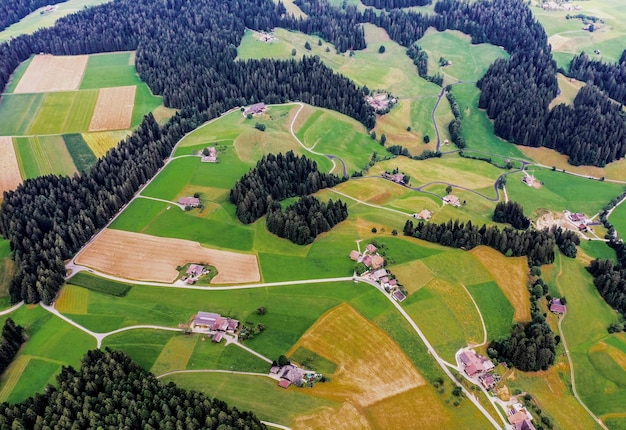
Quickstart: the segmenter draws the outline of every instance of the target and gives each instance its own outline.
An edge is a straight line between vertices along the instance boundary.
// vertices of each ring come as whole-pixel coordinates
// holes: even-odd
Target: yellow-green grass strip
[[[2,378],[2,387],[0,390],[0,402],[5,402],[18,383],[31,358],[30,356],[21,355],[16,357],[5,372]]]

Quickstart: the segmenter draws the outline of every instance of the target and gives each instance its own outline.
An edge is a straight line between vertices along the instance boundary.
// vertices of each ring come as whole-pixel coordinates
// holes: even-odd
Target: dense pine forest
[[[318,169],[316,162],[304,156],[295,155],[291,150],[284,154],[268,154],[262,157],[254,168],[237,181],[230,193],[230,201],[237,206],[236,214],[240,221],[246,224],[253,222],[266,214],[272,200],[278,201],[297,196],[304,196],[315,193],[321,189],[331,187],[341,182],[340,178],[332,174],[321,173]]]
[[[348,217],[347,205],[340,200],[336,202],[330,200],[326,203],[320,202],[320,200],[312,196],[304,196],[283,211],[280,202],[274,201],[270,204],[267,212],[266,225],[269,231],[281,237],[289,240],[299,245],[311,244],[319,234],[329,231],[337,224]]]
[[[530,220],[524,215],[522,206],[518,203],[510,201],[505,202],[499,202],[494,209],[493,220],[500,223],[508,223],[517,229],[527,229],[530,225]]]
[[[371,6],[377,9],[384,9],[388,10],[392,9],[405,8],[416,6],[424,6],[433,2],[430,0],[365,0],[361,2],[367,6]]]
[[[594,278],[594,283],[600,294],[609,305],[626,317],[626,265],[623,259],[617,263],[613,261],[604,259],[601,259],[592,261],[588,269]]]
[[[61,3],[68,0],[4,0],[0,5],[0,31],[19,21],[26,16],[40,8],[46,6]]]
[[[556,245],[567,256],[573,258],[577,255],[576,246],[580,244],[579,236],[573,231],[563,230],[559,227],[541,230],[527,230],[521,231],[508,227],[501,230],[497,227],[484,225],[478,229],[469,221],[465,223],[451,220],[446,223],[439,224],[420,221],[415,225],[411,219],[406,221],[403,231],[404,235],[415,237],[431,242],[447,246],[469,250],[480,245],[485,245],[497,250],[507,256],[527,256],[529,266],[537,266],[554,262],[555,254],[554,246]]]
[[[159,382],[154,375],[144,370],[121,351],[95,350],[87,353],[83,359],[79,371],[65,366],[57,378],[58,387],[48,386],[44,394],[38,394],[18,404],[12,405],[4,402],[0,407],[0,427],[20,429],[47,428],[107,428],[166,429],[170,428],[199,429],[238,429],[253,430],[267,428],[250,412],[242,412],[219,400],[209,398],[203,394],[181,389],[172,383],[166,384]]]
[[[590,59],[587,54],[583,52],[572,59],[570,66],[569,75],[575,78],[597,86],[602,91],[619,103],[626,104],[626,50],[624,50],[618,63],[612,64]]]
[[[14,321],[10,318],[7,318],[2,329],[0,337],[0,374],[3,373],[13,360],[21,346],[26,341],[26,336],[23,327],[16,325]]]

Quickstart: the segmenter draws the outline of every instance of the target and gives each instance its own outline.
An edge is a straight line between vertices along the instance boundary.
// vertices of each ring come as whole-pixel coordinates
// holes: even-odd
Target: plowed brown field
[[[33,59],[15,89],[13,93],[25,93],[78,90],[89,58],[87,55],[69,56],[37,55]]]
[[[91,121],[89,128],[89,132],[98,131],[130,129],[135,97],[136,86],[126,86],[124,87],[104,88],[100,89],[94,112]]]
[[[106,229],[80,253],[76,260],[77,264],[84,265],[109,274],[129,279],[162,282],[173,282],[179,274],[175,267],[191,263],[203,263],[217,267],[218,273],[211,283],[223,284],[256,282],[261,279],[256,255],[238,253],[205,248],[196,242],[185,240],[161,237],[110,229]]]
[[[0,198],[4,191],[12,190],[21,184],[22,180],[17,159],[14,148],[12,138],[4,136],[0,136]]]

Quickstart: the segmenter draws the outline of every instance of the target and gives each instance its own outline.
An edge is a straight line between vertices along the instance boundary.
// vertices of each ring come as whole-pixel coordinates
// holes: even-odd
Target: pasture
[[[624,189],[624,185],[577,177],[548,169],[532,167],[527,170],[534,175],[537,180],[543,183],[540,189],[531,188],[521,181],[523,173],[516,173],[508,176],[507,189],[510,199],[519,203],[524,207],[526,215],[539,208],[543,208],[555,211],[567,210],[584,213],[591,217],[603,208],[607,203],[620,194]]]
[[[113,53],[107,53],[90,55],[86,67],[80,86],[80,90],[133,86],[139,85],[141,82],[137,75],[134,65],[134,52],[117,52]]]
[[[165,238],[111,229],[106,229],[77,256],[76,263],[90,267],[122,278],[171,283],[178,277],[177,266],[183,266],[188,263],[208,264],[217,268],[219,274],[211,280],[214,284],[247,283],[261,281],[256,255],[230,252],[204,248],[198,243],[179,239]]]
[[[626,203],[621,203],[618,207],[614,209],[609,218],[609,220],[614,226],[618,233],[622,238],[626,237]]]
[[[0,136],[0,193],[15,189],[22,181],[18,160],[12,138]]]
[[[68,151],[71,156],[78,171],[87,171],[97,163],[97,159],[83,138],[81,134],[65,134],[63,138]]]
[[[467,288],[479,307],[486,326],[488,339],[495,340],[509,335],[512,324],[514,320],[514,309],[510,302],[501,290],[496,282],[493,281],[479,284],[468,285]]]
[[[6,136],[18,136],[28,134],[34,119],[41,107],[45,96],[42,92],[37,94],[4,94],[0,102],[0,134]]]
[[[52,134],[75,133],[86,131],[89,126],[98,94],[97,90],[87,90],[83,91],[57,92],[46,93],[40,108],[37,113],[27,134]]]
[[[68,175],[73,175],[77,170],[73,160],[62,137],[58,135],[45,136],[21,137],[13,138],[15,143],[21,174],[24,179],[33,178],[40,176],[49,174]]]
[[[77,366],[82,355],[89,349],[95,348],[95,340],[81,331],[49,313],[41,307],[34,305],[24,306],[10,314],[2,317],[2,324],[9,315],[16,323],[25,327],[28,339],[23,345],[14,361],[0,379],[0,394],[5,401],[16,402],[21,401],[37,392],[41,392],[48,383],[55,384],[55,375],[59,373],[63,365]]]
[[[118,297],[124,297],[132,287],[132,285],[111,280],[83,272],[80,272],[75,274],[67,280],[67,284],[81,287],[84,289],[90,290]]]
[[[508,54],[502,48],[488,44],[472,44],[470,36],[455,30],[450,30],[439,32],[431,27],[417,43],[428,55],[428,73],[433,76],[440,72],[444,77],[444,86],[459,81],[476,81],[484,75],[491,64],[498,58],[508,58]],[[446,59],[452,64],[441,67],[438,60],[442,57]]]

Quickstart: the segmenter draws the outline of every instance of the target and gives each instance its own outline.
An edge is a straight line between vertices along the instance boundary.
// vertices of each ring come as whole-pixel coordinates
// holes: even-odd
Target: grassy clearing
[[[83,133],[82,136],[88,146],[97,158],[101,158],[112,148],[117,147],[120,141],[124,139],[129,133],[125,131],[111,131],[109,132],[103,132]]]
[[[30,128],[37,113],[40,109],[44,100],[45,94],[7,94],[2,96],[0,103],[0,134],[7,136],[25,135]]]
[[[567,210],[586,213],[591,216],[598,212],[611,200],[621,193],[624,189],[623,185],[571,176],[558,171],[553,171],[549,169],[531,168],[532,172],[536,179],[542,182],[543,186],[538,189],[530,188],[521,181],[523,173],[516,173],[509,176],[507,183],[507,191],[511,200],[518,202],[524,207],[527,214],[539,208],[543,208],[558,211]]]
[[[476,81],[484,75],[491,64],[498,58],[507,58],[508,54],[501,48],[488,44],[472,44],[469,36],[457,31],[450,30],[439,32],[431,27],[417,43],[429,54],[429,74],[433,75],[440,73],[444,75],[444,85],[459,81]],[[444,67],[439,66],[439,57],[449,60],[451,64]]]
[[[615,251],[611,248],[605,243],[600,241],[581,241],[580,247],[586,254],[592,258],[596,258],[609,259],[616,260],[616,256]]]
[[[560,93],[557,96],[550,104],[550,108],[562,103],[569,105],[573,105],[574,98],[575,98],[579,91],[585,84],[584,82],[578,81],[574,79],[570,79],[558,72],[557,76],[558,84]]]
[[[132,117],[131,118],[131,127],[137,127],[143,119],[143,117],[149,113],[161,108],[162,116],[168,119],[174,114],[175,110],[166,108],[163,107],[163,101],[162,97],[153,95],[147,85],[141,81],[139,81],[136,86],[135,99]],[[155,115],[158,121],[159,115]]]
[[[514,145],[495,136],[493,125],[483,110],[478,109],[478,101],[480,90],[472,84],[454,85],[452,91],[456,99],[463,115],[462,135],[466,140],[468,149],[480,150],[510,158],[517,158],[526,159],[527,157]]]
[[[83,91],[59,92],[46,93],[40,108],[37,113],[27,134],[51,134],[74,133],[83,132],[88,130],[91,119],[97,98],[98,90],[87,90]]]
[[[72,285],[105,294],[117,297],[123,297],[131,290],[132,286],[131,284],[126,284],[92,275],[84,272],[80,272],[71,277],[67,282]]]
[[[188,389],[192,389],[223,400],[241,410],[252,410],[261,419],[286,425],[291,425],[296,417],[324,408],[339,406],[336,402],[318,398],[308,394],[307,390],[292,388],[285,390],[277,386],[277,382],[266,377],[215,373],[196,373],[192,374],[181,374],[171,375],[163,378],[164,382],[175,382],[178,386]]]
[[[90,55],[80,87],[81,90],[92,89],[139,85],[141,82],[136,73],[134,66],[129,61],[132,52],[119,52],[113,53]]]
[[[62,137],[78,171],[87,171],[94,166],[97,160],[95,156],[80,134],[67,134]]]

